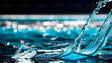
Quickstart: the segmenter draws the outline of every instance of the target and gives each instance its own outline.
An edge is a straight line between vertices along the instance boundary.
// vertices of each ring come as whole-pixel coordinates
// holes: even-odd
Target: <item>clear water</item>
[[[84,17],[83,18],[82,20],[76,19],[72,19],[75,21],[69,20],[71,21],[56,19],[55,21],[50,19],[50,20],[47,21],[43,19],[42,21],[42,18],[39,22],[39,20],[26,21],[28,19],[23,19],[22,21],[18,20],[16,20],[16,18],[9,21],[8,19],[5,20],[1,19],[0,30],[0,37],[1,51],[0,53],[1,57],[0,61],[3,62],[8,62],[12,63],[13,62],[20,63],[24,62],[35,63],[58,63],[72,63],[76,62],[76,63],[80,62],[85,63],[93,61],[95,63],[99,62],[100,63],[105,62],[110,62],[112,58],[111,59],[112,48],[111,50],[112,42],[111,44],[112,39],[112,35],[110,33],[110,35],[107,42],[108,42],[101,52],[96,56],[90,56],[86,58],[78,60],[68,60],[59,58],[59,56],[63,54],[65,52],[61,49],[63,49],[69,46],[69,45],[74,43],[74,39],[76,39],[80,33],[82,28],[86,22],[86,16],[85,18],[82,14],[81,16],[79,14],[79,17]],[[92,19],[94,20],[90,22],[85,30],[84,34],[83,35],[84,37],[82,41],[81,47],[82,49],[86,47],[95,37],[99,31],[100,28],[104,22],[104,21],[107,15],[103,15],[103,16],[102,20],[101,18]],[[21,43],[27,47],[22,49],[21,53],[22,52],[29,50],[30,47],[38,51],[37,55],[30,59],[12,59],[11,57],[15,55],[15,53],[17,53],[18,48],[20,48]],[[105,53],[106,52],[105,51],[110,52],[110,54]],[[103,52],[104,50],[104,54],[102,52]],[[73,58],[75,57],[70,57]],[[68,19],[67,17],[66,19]],[[78,42],[80,42],[79,40]],[[102,55],[100,54],[102,53]]]
[[[22,15],[9,15],[11,16],[5,15],[1,15],[0,18],[0,42],[1,47],[0,52],[1,59],[0,60],[1,62],[5,62],[26,63],[70,63],[74,62],[79,63],[88,63],[92,62],[97,63],[104,63],[111,62],[112,56],[112,31],[111,33],[112,29],[112,8],[110,11],[107,17],[108,18],[104,18],[105,15],[101,15],[97,16],[97,15],[102,7],[105,7],[106,2],[112,1],[110,0],[106,0],[102,1],[99,1],[97,6],[89,16],[87,19],[87,15],[63,16],[61,15],[55,16],[51,15],[43,16],[32,16],[26,15],[28,16]],[[103,17],[102,19],[101,16],[103,16]]]
[[[91,41],[90,40],[90,44],[88,45],[86,45],[88,46],[82,49],[80,47],[83,41],[81,41],[85,38],[84,37],[82,38],[83,35],[86,28],[88,24],[94,16],[96,16],[97,13],[98,15],[100,8],[104,7],[107,1],[102,2],[104,1],[99,1],[97,6],[89,16],[86,23],[85,24],[82,29],[81,32],[77,38],[76,38],[74,43],[67,48],[67,52],[66,50],[63,55],[60,57],[63,59],[75,60],[85,58],[89,56],[87,55],[96,56],[99,52],[105,45],[106,44],[110,34],[111,34],[111,30],[112,24],[111,26],[111,21],[108,20],[111,18],[112,12],[112,8],[110,11],[107,18],[106,18],[104,22],[100,28],[98,33],[97,33],[95,38]],[[78,45],[77,42],[78,39],[81,39],[78,41],[80,41]],[[73,57],[72,59],[70,58]],[[107,24],[107,28],[106,26]],[[76,58],[77,57],[79,58]]]

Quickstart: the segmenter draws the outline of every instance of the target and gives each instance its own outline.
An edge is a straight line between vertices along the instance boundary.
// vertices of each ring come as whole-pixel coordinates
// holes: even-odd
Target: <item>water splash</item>
[[[77,41],[83,34],[88,24],[92,19],[95,15],[96,17],[96,14],[98,14],[101,8],[105,6],[103,5],[106,5],[106,2],[110,2],[106,0],[102,1],[103,0],[99,1],[97,6],[89,16],[89,18],[88,18],[86,23],[83,27],[79,36],[75,39],[74,48],[76,48],[76,52],[77,50]]]
[[[100,8],[104,7],[106,4],[105,2],[102,6],[102,4],[99,4],[98,9],[97,7],[94,11],[90,16],[87,21],[88,21],[83,28],[80,35],[79,36],[75,41],[76,43],[77,45],[77,41],[79,38],[82,38],[78,46],[76,45],[76,48],[73,47],[75,46],[72,46],[68,47],[68,51],[66,52],[62,51],[65,53],[62,55],[67,56],[62,58],[63,59],[68,59],[69,57],[69,60],[73,60],[76,59],[74,60],[79,59],[86,58],[88,54],[83,53],[89,50],[89,45],[85,48],[82,50],[80,50],[80,48],[83,43],[83,36],[82,36],[84,31],[85,31],[86,28],[89,22],[90,20],[91,22],[91,20],[95,15],[99,13]],[[18,50],[16,54],[11,58],[31,58],[35,56],[36,50],[32,49],[34,48],[31,48],[36,46],[29,47],[24,44],[21,44],[18,48]],[[106,38],[107,36],[109,32],[108,30],[109,29],[106,29],[108,32],[104,31],[104,30],[107,26],[105,24],[107,24],[107,22],[104,22],[104,23],[104,27],[103,25],[101,29],[100,27],[100,30],[97,35],[96,38],[99,39],[97,37],[101,38],[104,34],[104,36],[105,37],[100,42],[104,41],[106,44],[105,40],[106,42],[106,40],[105,36]],[[99,46],[101,45],[97,45],[98,44],[97,41],[95,38],[91,43],[90,45],[94,44],[93,45],[93,46],[90,47],[96,46],[95,45]],[[28,27],[32,27],[30,26],[22,26],[24,25],[20,26],[22,25],[18,26],[18,27],[21,32],[22,29],[26,29]],[[63,27],[63,25],[59,24],[57,25],[56,25],[59,29]],[[41,31],[46,32],[47,32],[46,29],[41,29],[44,27],[40,27],[40,29]],[[54,41],[58,39],[57,37],[50,38],[52,39],[50,40]],[[50,34],[44,34],[41,36],[46,37]],[[67,30],[67,28],[65,28],[62,30],[66,32]],[[19,29],[14,29],[14,32],[17,32],[18,30]],[[60,30],[59,30],[55,27],[56,29],[54,30],[60,32]],[[98,49],[93,50],[96,52],[96,50],[98,50],[102,48],[101,46],[100,48]],[[50,55],[55,52],[50,52],[48,54]],[[32,28],[28,28],[28,30],[34,30]],[[22,51],[21,53],[22,49],[26,49],[23,53]],[[109,1],[111,0],[106,0],[102,2],[104,2]],[[100,31],[103,33],[103,35],[99,36],[101,34]],[[62,46],[63,45],[57,44],[58,46]],[[16,25],[12,26],[13,28],[17,28],[14,26]],[[10,28],[10,26],[7,26],[7,28]],[[40,26],[33,26],[35,27],[39,27]],[[40,53],[40,58],[42,56]],[[47,29],[50,29],[48,26]],[[109,16],[107,19],[110,18]],[[107,20],[106,20],[104,21],[109,21]],[[70,32],[67,33],[70,34]],[[70,54],[71,55],[68,54],[69,52]],[[77,58],[78,55],[79,58]],[[101,3],[102,1],[99,2]],[[57,26],[60,25],[59,27]],[[22,40],[21,43],[23,42]],[[96,40],[96,43],[93,42],[95,42]],[[8,44],[10,45],[9,42]],[[34,28],[36,29],[38,28]],[[105,35],[106,33],[107,35]],[[66,35],[65,37],[67,37]],[[49,44],[51,44],[50,42]],[[100,44],[102,43],[98,43]],[[43,56],[45,56],[44,54]],[[75,50],[75,53],[74,51]],[[33,54],[35,55],[32,55]]]
[[[108,28],[112,24],[110,23],[111,21],[109,20],[111,18],[112,15],[112,9],[110,11],[107,18],[105,20],[101,28],[100,29],[95,38],[92,42],[90,42],[90,44],[85,48],[82,50],[83,53],[86,50],[90,48],[91,49],[90,47],[95,47],[95,45],[97,46],[98,44],[97,40],[98,40],[99,35],[104,35],[102,33],[105,32],[107,30],[105,29],[107,26],[108,25]],[[94,46],[91,46],[92,43],[94,43]],[[97,49],[94,49],[93,51],[90,52],[92,52]],[[109,23],[110,23],[110,24]],[[109,25],[108,24],[109,24]],[[106,33],[105,33],[106,34]],[[102,41],[101,41],[102,42]],[[100,43],[99,43],[100,44]]]
[[[75,40],[74,45],[70,45],[67,49],[67,51],[65,51],[63,55],[59,56],[63,59],[69,59],[71,56],[71,54],[74,59],[70,59],[70,60],[74,60],[86,58],[88,55],[94,56],[98,54],[98,53],[106,43],[107,41],[107,39],[109,35],[111,32],[111,27],[112,27],[111,23],[109,24],[109,20],[112,14],[112,8],[111,10],[108,15],[108,16],[105,20],[103,24],[95,38],[91,43],[90,41],[90,43],[85,49],[81,50],[80,51],[80,47],[82,43],[82,38],[81,38],[84,32],[86,27],[87,27],[88,24],[95,15],[99,13],[100,8],[104,7],[106,5],[102,5],[107,3],[105,2],[109,2],[112,1],[112,0],[106,1],[108,0],[103,0],[105,1],[99,1],[98,5],[97,6],[90,15],[86,23],[83,27],[80,34]],[[77,45],[77,41],[80,37],[81,39],[81,40],[78,46]],[[108,23],[109,25],[107,27],[106,26]],[[78,54],[78,58],[74,58],[77,57]]]
[[[25,58],[29,59],[33,57],[37,54],[37,51],[34,49],[28,46],[24,45],[24,41],[21,40],[20,42],[21,42],[20,46],[19,46],[17,51],[14,56],[11,57],[14,59],[27,59]],[[26,51],[21,51],[24,49]]]

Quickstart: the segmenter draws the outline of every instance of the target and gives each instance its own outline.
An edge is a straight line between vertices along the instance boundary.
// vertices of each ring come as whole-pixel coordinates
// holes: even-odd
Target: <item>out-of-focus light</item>
[[[54,17],[52,14],[49,18],[52,20]]]
[[[70,22],[68,21],[64,21],[63,24],[66,25],[70,25]]]
[[[28,28],[28,25],[18,25],[19,30],[20,29],[24,29]]]
[[[37,47],[35,45],[31,45],[31,47]]]
[[[62,24],[56,24],[57,27],[62,28],[63,28],[64,25]]]
[[[46,26],[50,25],[52,23],[48,22],[43,22],[43,25]]]
[[[13,47],[13,48],[17,48],[14,44]]]
[[[17,29],[14,29],[14,32],[17,32]]]
[[[56,23],[56,21],[52,21],[51,24],[51,25],[55,25]]]
[[[93,24],[87,26],[91,26],[89,27],[94,28],[96,26]]]
[[[25,45],[29,45],[31,43],[25,43]]]
[[[42,35],[44,36],[42,37],[48,36],[50,34],[46,33]]]
[[[89,28],[85,28],[85,30],[89,30]]]
[[[16,28],[17,26],[17,24],[12,24],[12,28]]]
[[[10,17],[11,19],[15,19],[18,18],[14,15],[11,15]]]
[[[52,28],[49,26],[46,27],[48,30]]]
[[[101,55],[101,52],[99,52],[98,55]]]
[[[33,30],[31,29],[33,28],[28,28],[29,31]]]
[[[40,26],[39,29],[41,32],[46,32],[45,28],[42,26]]]
[[[22,40],[19,41],[22,43],[24,43],[24,41]]]
[[[69,27],[72,31],[74,28],[74,27],[70,25]]]
[[[9,25],[13,24],[9,21],[4,22],[8,25]]]
[[[63,31],[67,31],[67,27],[65,27],[64,26]]]
[[[58,32],[62,31],[61,30],[61,28],[54,27],[54,30]]]
[[[77,26],[76,29],[79,30],[81,29]]]
[[[69,31],[66,33],[71,34],[71,32]]]
[[[36,23],[37,25],[41,24],[41,22],[37,21]]]
[[[7,29],[8,28],[12,27],[10,25],[6,25]]]
[[[23,15],[19,16],[19,19],[23,19],[27,18]]]
[[[19,31],[22,31],[22,29],[19,29]]]
[[[10,45],[10,42],[8,42],[7,45]]]
[[[58,38],[54,37],[52,38],[50,39],[52,40],[56,40]]]
[[[3,27],[2,30],[5,30],[7,28]]]
[[[83,25],[87,22],[85,21],[71,21],[70,25],[76,25],[74,26]]]

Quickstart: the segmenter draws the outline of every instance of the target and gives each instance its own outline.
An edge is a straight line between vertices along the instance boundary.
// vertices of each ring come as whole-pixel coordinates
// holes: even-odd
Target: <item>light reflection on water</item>
[[[89,57],[91,58],[88,58],[80,60],[68,61],[70,60],[61,60],[57,59],[49,61],[50,60],[46,60],[36,61],[32,59],[19,59],[14,62],[17,63],[105,63],[110,62],[112,61],[107,61],[101,60],[97,58],[93,57]],[[38,58],[37,57],[37,59],[38,59]]]
[[[65,22],[63,20],[62,22],[56,21],[55,24],[50,24],[54,22],[50,21],[42,22],[35,23],[37,22],[32,23],[28,24],[30,23],[22,23],[6,21],[6,26],[1,26],[0,29],[1,29],[0,31],[1,37],[0,35],[2,41],[0,42],[6,44],[6,48],[8,46],[13,46],[13,48],[17,48],[20,43],[24,41],[25,45],[29,46],[38,50],[38,49],[40,50],[45,49],[43,54],[50,50],[53,50],[58,51],[55,49],[60,49],[66,47],[70,44],[74,42],[74,37],[75,35],[75,39],[81,30],[81,27],[86,23],[84,22],[80,22],[82,21],[77,22],[73,21],[69,22],[71,21],[66,21]],[[41,58],[37,57],[37,58],[35,57],[31,59],[21,59],[13,60],[14,62],[19,63],[92,63],[90,62],[96,63],[100,63],[104,62],[104,63],[107,61],[100,60],[97,55],[97,57],[91,57],[81,60],[72,61],[62,60],[58,58],[58,59],[53,57],[45,59],[45,57],[39,57]],[[84,42],[85,46],[87,43],[88,42],[92,40],[90,39],[93,39],[97,32],[98,32],[99,28],[103,22],[104,21],[96,22],[98,21],[94,21],[89,24],[87,30],[86,28],[86,32],[84,36],[86,37],[86,42]],[[51,54],[49,53],[48,53],[49,55]],[[66,22],[67,22],[68,23],[64,23]],[[91,32],[91,36],[90,34]],[[10,60],[9,61],[10,63]]]
[[[33,63],[35,62],[30,59],[17,59],[15,63]]]

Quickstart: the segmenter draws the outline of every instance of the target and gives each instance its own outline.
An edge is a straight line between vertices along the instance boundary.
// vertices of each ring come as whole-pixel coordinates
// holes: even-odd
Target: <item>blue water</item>
[[[57,21],[56,22],[55,25],[50,26],[51,25],[45,25],[41,24],[47,22],[45,21],[41,21],[29,22],[25,21],[21,22],[15,21],[1,21],[0,28],[0,45],[1,43],[0,50],[0,62],[8,62],[13,63],[11,62],[31,61],[31,63],[35,62],[36,63],[57,63],[55,62],[62,63],[75,63],[73,62],[80,63],[89,63],[91,62],[96,63],[100,63],[105,62],[103,63],[111,62],[112,57],[111,55],[112,51],[111,45],[112,47],[112,35],[109,36],[107,43],[105,47],[102,51],[109,51],[110,54],[103,53],[105,54],[95,56],[90,56],[86,58],[78,60],[71,60],[59,58],[60,55],[62,55],[63,51],[62,49],[69,46],[69,45],[74,43],[74,39],[76,39],[80,33],[83,25],[85,24],[81,24],[82,21],[79,23],[82,25],[73,26],[72,24],[66,25],[65,26],[64,21],[60,22],[61,21]],[[16,60],[11,58],[16,52],[21,44],[21,42],[24,42],[25,45],[34,49],[38,50],[38,54],[34,57],[30,59]],[[102,21],[92,21],[94,22],[90,23],[90,26],[88,26],[83,35],[84,36],[84,40],[82,46],[81,44],[81,49],[85,48],[89,43],[90,42],[94,39],[99,30],[101,26],[102,25],[97,22],[102,23]],[[8,25],[7,22],[12,23],[9,27]],[[59,26],[55,26],[56,24],[60,24],[58,23],[62,24],[58,27]],[[17,27],[13,26],[12,26],[15,22]],[[75,57],[69,56],[70,59],[72,59]],[[26,26],[26,29],[24,25],[28,25],[28,29]],[[54,22],[56,21],[50,21],[51,22],[49,23]],[[20,26],[18,25],[23,25],[23,28],[22,26],[18,27]],[[23,51],[26,50],[28,49],[23,49]],[[106,46],[109,46],[107,49]],[[94,25],[92,28],[92,24]],[[80,40],[77,41],[80,42]],[[97,24],[94,23],[96,22]],[[101,53],[100,51],[99,53]],[[35,24],[36,23],[38,24]],[[49,28],[50,27],[52,28]]]
[[[74,62],[79,63],[104,63],[111,62],[112,58],[112,31],[112,23],[111,19],[112,13],[112,8],[110,11],[107,17],[108,18],[104,18],[104,15],[100,15],[100,17],[96,16],[100,11],[101,8],[105,7],[106,3],[112,1],[110,0],[106,0],[102,1],[102,0],[97,3],[98,4],[97,6],[89,16],[86,15],[64,16],[59,15],[55,16],[51,15],[47,16],[48,15],[44,16],[40,15],[41,16],[32,16],[26,15],[28,16],[23,15],[19,16],[20,15],[1,15],[0,18],[0,62],[4,62],[5,63],[9,62],[12,63],[12,62],[19,63],[70,63]]]

